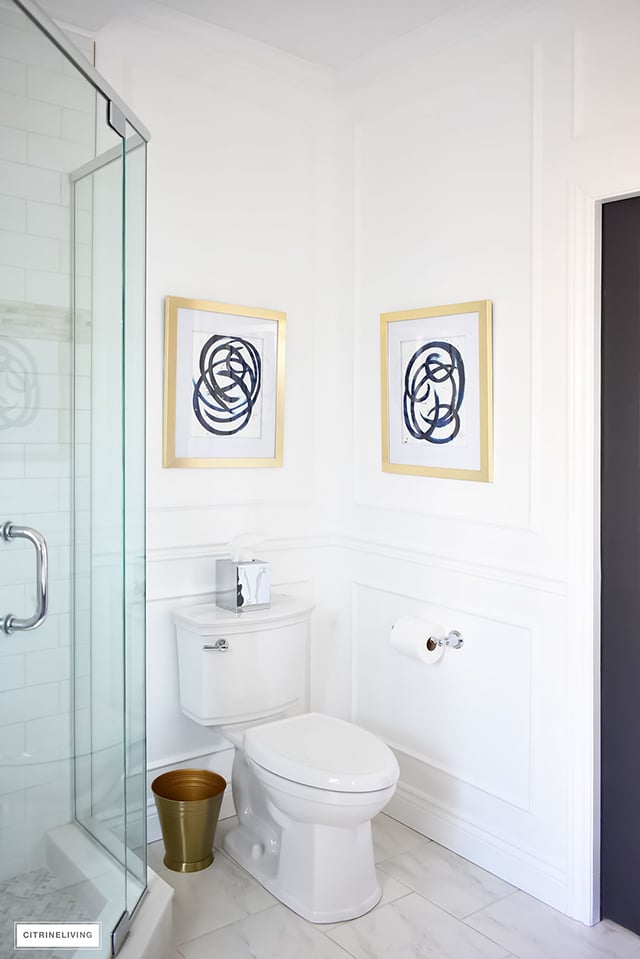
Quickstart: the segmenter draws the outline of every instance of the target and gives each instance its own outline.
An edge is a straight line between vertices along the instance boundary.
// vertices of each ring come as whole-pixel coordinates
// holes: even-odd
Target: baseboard
[[[459,817],[455,813],[439,804],[425,793],[403,782],[399,782],[396,793],[384,811],[388,815],[508,882],[565,914],[568,898],[567,876],[553,864],[542,861],[526,851]]]

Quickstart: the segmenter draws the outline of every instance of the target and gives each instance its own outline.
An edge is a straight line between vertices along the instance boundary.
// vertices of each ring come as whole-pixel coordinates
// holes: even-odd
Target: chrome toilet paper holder
[[[461,633],[457,630],[450,630],[446,637],[438,639],[434,637],[429,637],[426,644],[427,649],[431,652],[437,648],[442,646],[451,648],[452,649],[459,649],[463,647],[464,643],[464,639]]]

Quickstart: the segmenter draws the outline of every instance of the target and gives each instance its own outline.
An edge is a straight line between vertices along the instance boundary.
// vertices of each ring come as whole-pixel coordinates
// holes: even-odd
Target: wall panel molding
[[[480,562],[458,561],[438,554],[426,549],[416,549],[413,545],[405,546],[401,543],[391,543],[346,535],[326,534],[276,540],[265,540],[264,552],[276,552],[327,550],[333,549],[385,558],[394,562],[405,562],[448,571],[455,575],[466,576],[562,596],[567,594],[567,584],[565,580],[535,575],[512,568],[490,566]],[[189,546],[152,547],[147,550],[147,564],[153,564],[183,562],[214,559],[227,554],[228,544],[219,542]]]

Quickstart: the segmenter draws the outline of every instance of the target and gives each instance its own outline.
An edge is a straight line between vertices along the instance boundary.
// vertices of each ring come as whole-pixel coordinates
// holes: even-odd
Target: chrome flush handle
[[[214,644],[203,644],[202,649],[205,650],[218,651],[225,652],[229,650],[230,646],[227,640],[223,638],[217,640]]]
[[[1,527],[0,532],[5,541],[10,542],[16,539],[26,539],[33,544],[36,554],[36,610],[30,618],[20,618],[12,614],[7,614],[4,618],[0,617],[0,627],[8,636],[15,631],[25,631],[34,629],[41,625],[46,618],[48,606],[48,551],[46,542],[43,536],[35,529],[7,522]]]

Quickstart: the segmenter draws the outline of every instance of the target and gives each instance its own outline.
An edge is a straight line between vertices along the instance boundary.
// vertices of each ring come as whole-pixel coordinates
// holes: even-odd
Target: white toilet
[[[233,797],[240,824],[226,835],[223,849],[281,901],[311,922],[328,923],[354,918],[370,910],[382,895],[376,878],[371,835],[371,819],[383,809],[394,793],[400,769],[391,750],[373,735],[350,723],[323,714],[301,712],[306,702],[310,604],[284,595],[273,595],[270,609],[236,614],[210,604],[173,610],[177,633],[181,708],[186,715],[202,725],[217,725],[236,748],[232,776]]]

